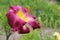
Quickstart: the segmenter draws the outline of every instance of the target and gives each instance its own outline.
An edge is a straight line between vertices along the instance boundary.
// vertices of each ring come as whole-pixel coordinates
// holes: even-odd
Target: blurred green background
[[[29,8],[31,14],[35,16],[37,21],[40,22],[41,26],[42,27],[38,30],[35,30],[32,32],[31,33],[22,35],[22,38],[19,39],[24,40],[56,40],[54,38],[47,35],[46,34],[45,38],[46,39],[42,38],[41,34],[42,36],[42,31],[44,27],[45,29],[48,28],[52,28],[53,30],[51,31],[56,31],[60,26],[60,5],[59,0],[0,0],[0,20],[1,18],[0,23],[0,31],[1,29],[0,34],[3,34],[5,32],[2,32],[3,26],[6,25],[8,27],[6,27],[8,31],[9,29],[8,25],[9,26],[7,23],[6,18],[6,13],[8,10],[9,6],[14,5],[18,5],[23,6]],[[3,18],[5,23],[3,25],[2,20]]]

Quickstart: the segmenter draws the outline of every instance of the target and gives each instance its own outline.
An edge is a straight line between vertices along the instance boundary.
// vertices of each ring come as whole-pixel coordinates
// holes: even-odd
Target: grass
[[[25,7],[28,7],[30,9],[30,12],[32,15],[36,16],[37,20],[41,23],[41,27],[48,27],[48,28],[53,28],[53,30],[60,27],[60,9],[58,9],[58,8],[60,5],[57,4],[51,4],[45,0],[2,0],[0,1],[0,8],[1,10],[0,10],[0,18],[1,20],[0,20],[1,22],[0,25],[1,25],[3,26],[6,25],[7,30],[9,30],[9,27],[8,27],[9,25],[7,24],[7,22],[6,22],[6,17],[5,15],[8,9],[8,8],[10,5],[20,5]],[[36,31],[36,30],[28,34],[25,34],[23,35],[23,38],[22,38],[23,40],[42,40],[43,39],[41,35],[42,34],[42,30],[40,28],[39,31]],[[51,38],[49,36],[45,36],[45,40],[56,40],[53,37]],[[4,21],[4,24],[2,23],[2,19],[4,19],[3,21]],[[2,32],[0,31],[0,33]],[[1,16],[2,15],[2,16]],[[1,23],[2,23],[2,24]]]

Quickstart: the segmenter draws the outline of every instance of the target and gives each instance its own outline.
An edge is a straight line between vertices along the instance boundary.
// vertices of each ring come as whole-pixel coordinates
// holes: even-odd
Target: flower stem
[[[9,35],[6,35],[6,40],[9,40],[9,38],[11,34],[9,32]]]
[[[6,36],[6,40],[9,40],[10,34],[11,36],[11,32],[8,32],[7,27],[6,29],[6,25],[4,25],[5,27],[4,28]]]

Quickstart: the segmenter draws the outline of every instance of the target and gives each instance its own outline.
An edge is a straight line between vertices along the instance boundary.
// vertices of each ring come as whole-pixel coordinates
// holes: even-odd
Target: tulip
[[[11,6],[8,11],[6,15],[8,20],[8,23],[11,27],[14,32],[17,31],[19,32],[17,33],[23,34],[31,32],[30,31],[30,26],[34,31],[34,29],[39,28],[40,28],[40,24],[35,20],[36,18],[30,14],[29,13],[27,9],[21,6]],[[29,26],[28,28],[26,25],[27,23]]]

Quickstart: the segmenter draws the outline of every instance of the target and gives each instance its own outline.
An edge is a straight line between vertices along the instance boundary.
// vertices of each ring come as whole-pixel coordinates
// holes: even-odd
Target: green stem
[[[9,38],[11,34],[10,31],[9,33],[6,27],[6,24],[4,25],[5,27],[4,28],[6,36],[6,40],[9,40]]]
[[[11,34],[7,35],[6,36],[6,40],[9,40],[9,38]]]
[[[3,26],[6,36],[6,40],[9,40],[9,38],[11,34],[10,29],[8,31],[7,26],[7,20],[3,18],[6,18],[4,16],[0,19],[2,22]]]

